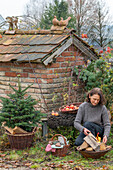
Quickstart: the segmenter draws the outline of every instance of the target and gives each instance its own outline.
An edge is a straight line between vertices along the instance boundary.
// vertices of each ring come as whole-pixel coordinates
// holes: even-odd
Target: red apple
[[[74,109],[75,106],[72,104],[70,105],[70,109]]]

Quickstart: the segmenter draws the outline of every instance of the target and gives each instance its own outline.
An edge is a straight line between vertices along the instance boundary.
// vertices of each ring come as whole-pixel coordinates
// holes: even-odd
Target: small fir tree
[[[37,124],[41,118],[44,114],[39,111],[36,111],[34,107],[37,103],[37,101],[30,96],[32,95],[30,95],[26,97],[25,96],[27,92],[26,92],[29,87],[31,87],[32,84],[27,87],[24,89],[22,89],[19,76],[18,77],[18,89],[16,90],[13,86],[9,84],[9,85],[12,89],[14,92],[7,95],[7,97],[0,97],[0,98],[2,101],[2,106],[3,104],[0,114],[0,124],[2,124],[2,122],[6,122],[6,126],[13,128],[16,126],[20,127],[25,130],[29,132],[31,132],[33,128],[33,127],[37,126]]]

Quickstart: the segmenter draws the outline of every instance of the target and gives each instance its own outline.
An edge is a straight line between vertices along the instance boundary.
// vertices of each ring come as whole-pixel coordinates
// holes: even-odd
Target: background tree
[[[81,36],[81,34],[88,34],[88,40],[91,45],[95,45],[99,47],[105,47],[105,46],[113,41],[110,37],[111,37],[113,30],[112,32],[113,27],[111,22],[111,18],[109,12],[106,1],[104,0],[94,0],[96,1],[88,0],[73,0],[74,3],[71,4],[73,4],[74,14],[76,18],[76,29],[78,36]]]
[[[70,15],[68,9],[68,4],[67,2],[63,0],[59,1],[60,0],[54,0],[54,3],[50,3],[48,7],[47,5],[44,13],[43,13],[41,18],[40,27],[46,29],[50,29],[50,28],[52,25],[52,21],[55,15],[59,21],[61,18],[62,16],[64,20],[68,18],[67,17],[71,16],[72,17],[68,25],[68,28],[75,28],[75,18],[73,14],[71,13]]]
[[[43,1],[44,0],[31,0],[26,4],[25,9],[24,16],[27,16],[23,19],[27,20],[29,17],[32,21],[33,19],[35,23],[34,26],[35,24],[35,28],[39,28],[40,24],[40,22],[42,15],[45,10],[45,8],[48,2],[47,0]],[[48,1],[51,2],[51,1],[52,0]]]
[[[106,1],[101,0],[97,0],[95,7],[96,12],[93,17],[94,21],[95,19],[95,24],[92,25],[89,31],[88,36],[91,41],[92,41],[91,43],[95,44],[100,47],[104,47],[108,44],[113,41],[110,37],[111,37],[112,33],[113,26],[112,25],[110,16],[109,11],[105,2]]]
[[[87,29],[89,29],[94,21],[92,18],[95,12],[95,7],[94,9],[95,3],[95,1],[89,0],[74,0],[73,6],[75,18],[76,18],[76,30],[79,37],[82,33],[85,33]]]

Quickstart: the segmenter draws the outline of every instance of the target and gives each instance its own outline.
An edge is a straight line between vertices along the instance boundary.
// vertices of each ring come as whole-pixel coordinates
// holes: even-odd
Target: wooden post
[[[47,118],[42,118],[41,120],[43,124],[42,127],[42,135],[44,139],[45,140],[46,140],[48,132],[47,122]]]

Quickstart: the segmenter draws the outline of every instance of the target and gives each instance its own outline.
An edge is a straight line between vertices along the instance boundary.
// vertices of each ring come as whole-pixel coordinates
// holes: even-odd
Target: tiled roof
[[[59,48],[72,37],[71,35],[71,31],[57,32],[52,32],[48,30],[43,31],[45,30],[23,31],[17,30],[17,31],[10,32],[12,31],[6,31],[2,36],[2,38],[0,38],[0,62],[5,62],[14,61],[23,62],[33,61],[35,62],[44,61],[45,58],[46,60],[48,55],[49,56],[55,52]],[[83,45],[86,42],[82,42],[83,41],[79,39],[79,42],[80,40]],[[93,50],[93,55],[95,56],[97,55]],[[86,43],[87,48],[89,48],[89,47]],[[76,35],[75,38],[77,38]],[[72,43],[72,41],[69,42]]]

